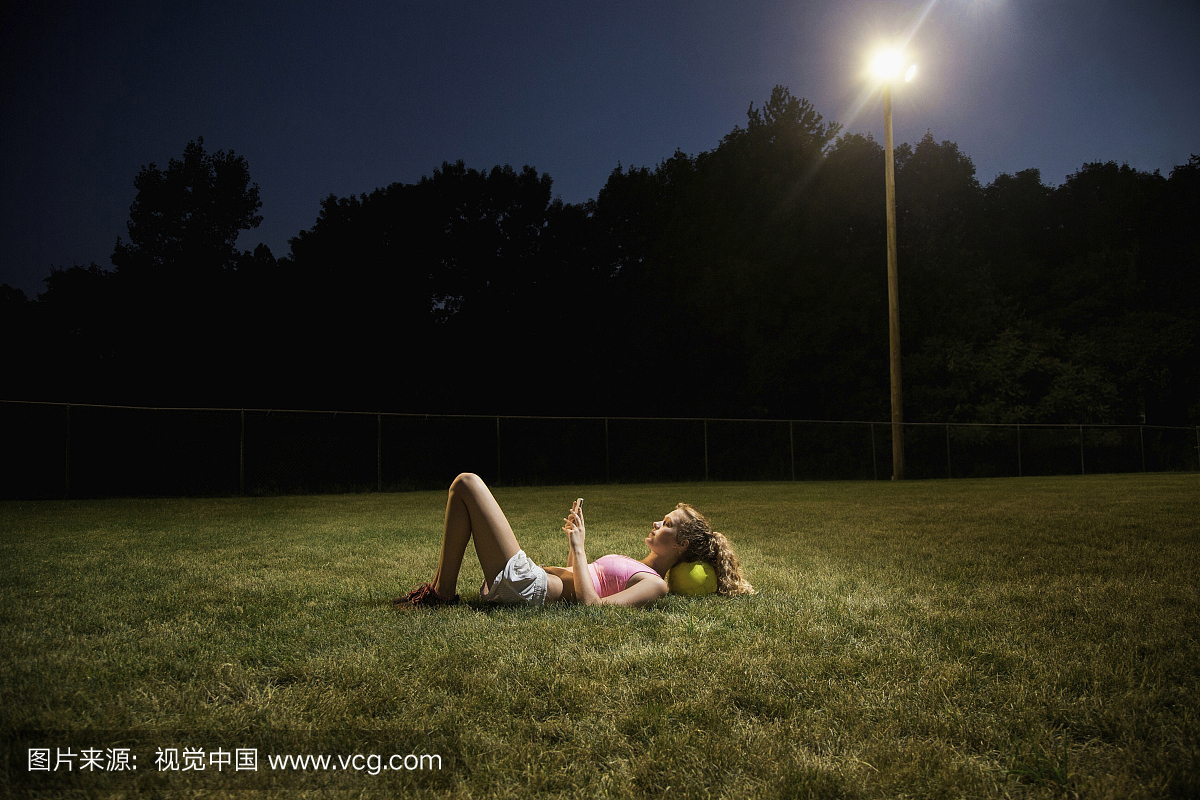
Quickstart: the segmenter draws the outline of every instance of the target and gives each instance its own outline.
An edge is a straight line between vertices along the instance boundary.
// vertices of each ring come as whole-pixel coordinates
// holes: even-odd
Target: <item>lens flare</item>
[[[901,55],[897,50],[890,49],[882,51],[875,55],[870,64],[871,73],[876,77],[883,80],[889,80],[898,74],[902,68],[903,60]]]

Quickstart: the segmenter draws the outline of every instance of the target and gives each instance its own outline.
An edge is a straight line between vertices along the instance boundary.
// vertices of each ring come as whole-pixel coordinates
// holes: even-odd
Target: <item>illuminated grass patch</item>
[[[638,797],[1010,796],[1187,797],[1199,791],[1200,480],[1194,474],[903,483],[704,484],[496,489],[522,544],[536,561],[561,564],[567,554],[560,521],[571,498],[588,498],[590,555],[639,551],[647,525],[681,499],[699,506],[734,542],[760,594],[736,599],[669,597],[649,609],[485,609],[476,602],[480,571],[470,554],[459,585],[467,604],[446,610],[397,614],[389,599],[430,576],[437,556],[444,494],[1,503],[0,728],[5,737],[4,788],[25,792],[220,792],[252,787],[280,796],[343,790],[362,795]],[[142,752],[137,772],[29,772],[27,748],[68,744]],[[157,771],[154,750],[190,744],[213,749],[257,748],[258,772]],[[400,755],[395,769],[268,770],[267,752]],[[410,754],[440,755],[441,770],[401,768]]]

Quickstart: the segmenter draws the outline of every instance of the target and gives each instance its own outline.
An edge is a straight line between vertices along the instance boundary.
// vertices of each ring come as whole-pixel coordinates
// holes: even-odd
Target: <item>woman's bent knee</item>
[[[461,492],[465,492],[472,493],[484,486],[482,480],[475,473],[461,473],[455,478],[450,487],[450,493]]]

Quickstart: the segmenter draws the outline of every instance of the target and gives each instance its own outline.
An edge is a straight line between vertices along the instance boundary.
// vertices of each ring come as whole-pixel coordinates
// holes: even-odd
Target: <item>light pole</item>
[[[885,163],[888,295],[889,307],[890,383],[892,431],[893,480],[902,480],[904,476],[904,446],[898,288],[893,138],[891,92],[892,82],[903,68],[905,58],[896,50],[887,50],[876,56],[871,65],[872,73],[882,81],[885,124]],[[906,69],[905,80],[911,80],[915,72],[915,64]]]

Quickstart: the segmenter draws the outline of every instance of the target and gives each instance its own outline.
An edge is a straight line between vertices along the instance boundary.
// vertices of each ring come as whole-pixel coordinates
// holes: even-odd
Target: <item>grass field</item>
[[[438,551],[444,493],[214,499],[147,499],[0,503],[0,728],[5,744],[0,793],[57,796],[215,796],[255,787],[259,796],[343,793],[347,796],[562,797],[1196,797],[1200,787],[1200,476],[1148,475],[935,482],[734,484],[505,488],[495,490],[526,550],[539,562],[561,564],[567,554],[560,521],[573,497],[587,497],[590,557],[621,551],[640,557],[648,525],[683,499],[698,506],[735,542],[758,595],[734,599],[670,597],[643,611],[576,607],[484,610],[476,601],[480,572],[471,552],[459,586],[468,603],[448,610],[396,613],[389,598],[430,576]],[[268,754],[339,755],[361,769],[269,768]],[[258,770],[237,770],[218,755],[254,748]],[[51,771],[29,770],[30,747],[49,749]],[[81,750],[105,751],[105,769],[83,770]],[[159,770],[155,756],[175,748],[181,768]],[[189,747],[206,759],[204,772],[183,769]],[[76,754],[71,772],[53,771],[62,750]],[[136,758],[137,771],[116,770],[121,750]]]

